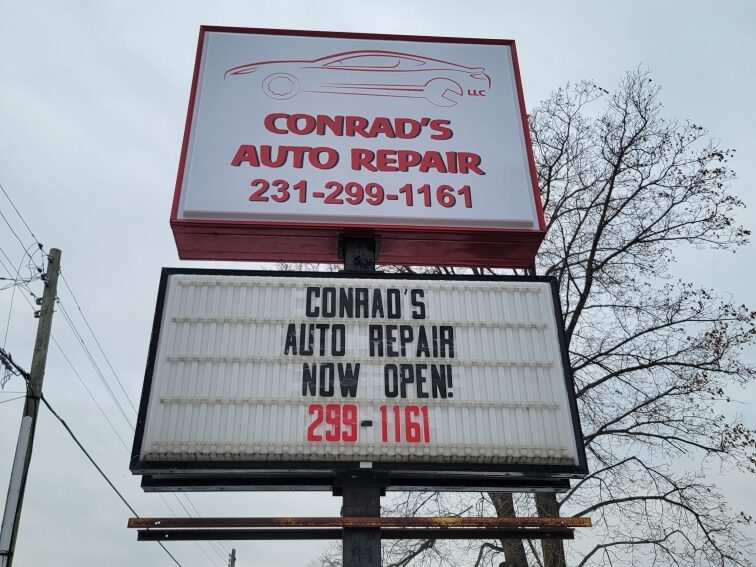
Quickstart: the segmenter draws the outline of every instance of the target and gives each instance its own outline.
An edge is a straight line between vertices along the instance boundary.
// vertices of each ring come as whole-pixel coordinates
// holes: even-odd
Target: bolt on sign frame
[[[529,268],[546,233],[514,41],[501,40],[213,27],[201,27],[171,219],[171,225],[181,259],[336,262],[339,235],[381,239],[380,263],[391,264]]]
[[[585,476],[587,469],[555,280],[541,277],[489,277],[334,273],[163,269],[131,464],[132,473],[145,475],[146,489],[331,489],[346,475],[369,472],[385,486],[403,489],[458,489],[565,490],[568,478]]]

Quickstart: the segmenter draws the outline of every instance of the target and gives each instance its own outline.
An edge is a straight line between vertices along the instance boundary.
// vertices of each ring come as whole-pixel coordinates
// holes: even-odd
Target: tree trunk
[[[551,540],[542,540],[543,558],[544,567],[566,567],[564,548],[562,540],[553,539]],[[552,493],[536,493],[535,497],[537,513],[541,517],[559,517],[559,505],[556,498],[556,494]]]
[[[528,567],[523,540],[517,540],[507,539],[501,541],[501,545],[504,551],[505,561],[504,565],[507,567]],[[512,494],[507,492],[488,492],[498,517],[515,517],[515,512]]]

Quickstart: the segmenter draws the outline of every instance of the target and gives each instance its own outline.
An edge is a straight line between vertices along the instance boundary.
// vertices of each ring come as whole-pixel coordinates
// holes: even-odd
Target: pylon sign
[[[491,486],[505,478],[566,478],[584,475],[586,464],[554,282],[546,278],[453,278],[311,273],[164,270],[131,466],[138,474],[201,474],[213,481],[235,473],[263,472],[269,484],[282,474],[282,484],[313,484],[314,470],[325,485],[335,473],[357,467],[413,476],[417,486],[433,486],[455,475],[459,484]]]
[[[171,221],[181,259],[337,262],[338,236],[351,235],[378,237],[381,241],[380,262],[398,264],[530,267],[545,230],[513,40],[441,38],[202,27]]]

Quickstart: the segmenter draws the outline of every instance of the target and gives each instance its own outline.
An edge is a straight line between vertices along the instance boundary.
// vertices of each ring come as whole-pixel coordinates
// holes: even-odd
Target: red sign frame
[[[201,26],[170,223],[180,258],[187,260],[211,260],[336,263],[341,261],[338,255],[339,237],[364,237],[380,239],[380,254],[376,262],[383,264],[521,268],[530,267],[546,232],[545,223],[525,107],[514,40],[480,39],[307,31]],[[537,229],[380,225],[349,224],[348,220],[340,224],[323,223],[188,219],[178,218],[179,207],[198,85],[201,57],[207,32],[217,32],[383,40],[501,45],[509,46],[512,53],[515,82],[538,224]]]

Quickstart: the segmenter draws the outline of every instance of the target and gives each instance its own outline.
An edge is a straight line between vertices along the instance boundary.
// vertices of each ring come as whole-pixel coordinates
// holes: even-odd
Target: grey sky
[[[753,109],[756,3],[746,0],[714,3],[700,0],[614,2],[600,1],[385,1],[381,2],[280,0],[273,2],[22,1],[11,0],[0,7],[0,180],[42,243],[63,249],[63,271],[114,369],[135,405],[140,395],[160,267],[179,265],[168,223],[199,26],[214,25],[516,39],[527,107],[532,107],[564,82],[591,79],[610,90],[625,71],[645,67],[662,87],[666,115],[703,124],[722,145],[738,149],[732,165],[739,176],[732,189],[750,205],[740,217],[749,228],[756,228],[756,113]],[[130,515],[47,411],[42,410],[17,550],[17,565],[171,565],[170,559],[154,544],[140,543],[125,526]],[[159,495],[144,495],[128,469],[128,452],[120,443],[57,348],[52,345],[45,386],[46,396],[142,516],[171,515]],[[340,502],[328,494],[270,493],[254,495],[193,495],[192,502],[206,515],[337,515]],[[685,278],[733,295],[738,302],[753,305],[754,252],[752,246],[732,256],[683,254],[674,271]],[[133,437],[59,311],[52,332],[129,447]],[[0,340],[11,312],[7,349],[28,369],[36,322],[23,296],[0,291]],[[238,566],[303,566],[323,547],[323,543],[238,543]],[[21,409],[20,401],[0,404],[0,491],[6,491]],[[188,542],[169,546],[185,567],[226,564],[215,550]],[[738,509],[756,505],[756,483],[736,474],[723,477],[726,492]],[[107,364],[103,362],[69,292],[59,294],[116,394],[120,393]],[[5,224],[0,222],[0,247],[17,263],[23,251]],[[734,408],[754,422],[755,388],[746,393],[733,392],[734,398],[752,403]],[[33,241],[0,194],[0,206],[27,246]],[[174,495],[164,498],[179,515],[185,514]],[[15,377],[4,390],[21,391],[22,383]],[[125,410],[133,419],[133,411],[120,395]],[[0,392],[0,402],[15,396]]]

